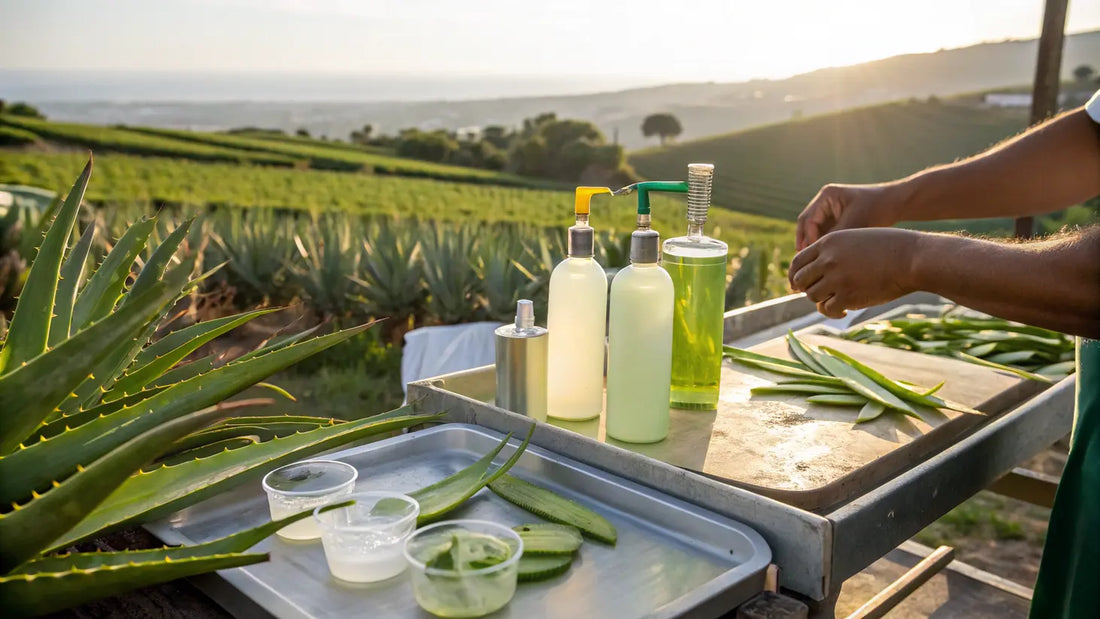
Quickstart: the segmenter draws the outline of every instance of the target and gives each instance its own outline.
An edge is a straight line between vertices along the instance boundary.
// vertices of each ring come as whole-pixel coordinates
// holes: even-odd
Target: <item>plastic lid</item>
[[[528,329],[534,326],[534,310],[532,301],[524,299],[517,301],[515,324],[516,329]]]
[[[328,494],[356,480],[358,472],[354,467],[343,462],[328,460],[307,460],[282,467],[268,473],[263,479],[262,485],[265,491],[286,495],[313,496]]]

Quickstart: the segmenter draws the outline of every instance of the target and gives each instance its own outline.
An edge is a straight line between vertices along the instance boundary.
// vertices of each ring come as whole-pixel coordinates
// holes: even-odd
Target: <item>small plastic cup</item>
[[[270,472],[263,478],[262,485],[267,494],[271,518],[276,520],[331,503],[352,493],[358,473],[354,467],[343,462],[328,460],[306,460],[281,467]],[[282,528],[276,533],[282,538],[296,541],[316,539],[322,535],[314,518],[305,518]]]
[[[358,583],[382,581],[398,575],[407,568],[403,552],[404,544],[415,528],[419,510],[419,503],[410,497],[396,492],[373,491],[351,494],[345,500],[355,500],[355,504],[322,512],[324,505],[314,510],[314,518],[320,529],[323,548],[330,572],[336,579]]]
[[[506,606],[514,595],[517,585],[518,563],[523,553],[523,542],[516,532],[499,524],[478,520],[455,520],[442,522],[422,528],[414,533],[405,544],[405,556],[411,567],[410,573],[414,596],[421,608],[440,617],[458,618],[479,617],[492,613]],[[491,536],[506,545],[511,554],[502,562],[481,569],[443,569],[426,565],[454,540],[456,535]]]

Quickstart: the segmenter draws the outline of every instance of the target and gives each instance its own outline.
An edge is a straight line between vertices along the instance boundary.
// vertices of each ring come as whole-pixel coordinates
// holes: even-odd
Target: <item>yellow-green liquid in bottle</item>
[[[670,405],[675,408],[701,410],[717,409],[720,388],[725,300],[726,269],[728,249],[725,243],[705,237],[688,236],[668,240],[663,247],[662,265],[670,275],[674,285],[674,307]]]

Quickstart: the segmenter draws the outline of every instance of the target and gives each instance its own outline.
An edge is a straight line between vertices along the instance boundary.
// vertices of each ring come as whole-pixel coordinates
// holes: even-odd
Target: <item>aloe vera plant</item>
[[[360,273],[351,280],[359,286],[357,298],[371,315],[388,317],[388,322],[384,326],[391,334],[390,342],[398,343],[406,330],[410,319],[423,302],[425,294],[421,284],[423,265],[417,226],[395,221],[373,221],[363,242],[363,252],[360,264]]]
[[[171,309],[194,285],[195,256],[189,245],[187,223],[160,236],[155,219],[141,220],[122,234],[95,271],[85,268],[94,227],[74,239],[80,203],[92,171],[90,160],[50,223],[30,269],[0,354],[0,559],[0,610],[4,616],[32,616],[140,586],[265,560],[265,556],[242,552],[280,526],[275,523],[212,546],[117,553],[50,554],[108,531],[166,515],[232,487],[257,479],[272,468],[345,443],[437,418],[413,412],[413,406],[354,422],[305,417],[239,417],[239,409],[270,400],[223,401],[276,372],[364,331],[369,324],[310,339],[295,337],[272,343],[218,367],[208,358],[184,364],[185,358],[206,342],[267,312],[258,310],[183,328],[151,341]]]

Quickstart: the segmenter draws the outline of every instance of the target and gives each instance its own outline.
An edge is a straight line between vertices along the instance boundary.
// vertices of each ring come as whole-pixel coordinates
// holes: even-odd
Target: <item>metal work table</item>
[[[533,436],[533,443],[749,524],[765,538],[781,571],[781,586],[816,603],[819,615],[829,617],[842,583],[894,549],[925,527],[1069,432],[1072,421],[1075,378],[1071,376],[1006,412],[982,422],[955,443],[877,487],[869,487],[851,501],[813,513],[610,444],[549,424],[540,424]],[[410,383],[408,392],[410,401],[421,399],[423,408],[448,411],[449,420],[514,432],[527,429],[528,419],[491,405],[496,379],[491,366]],[[726,316],[725,342],[746,347],[825,320],[802,295],[793,295],[730,312]],[[862,321],[907,304],[944,303],[939,297],[918,293],[852,317]]]

